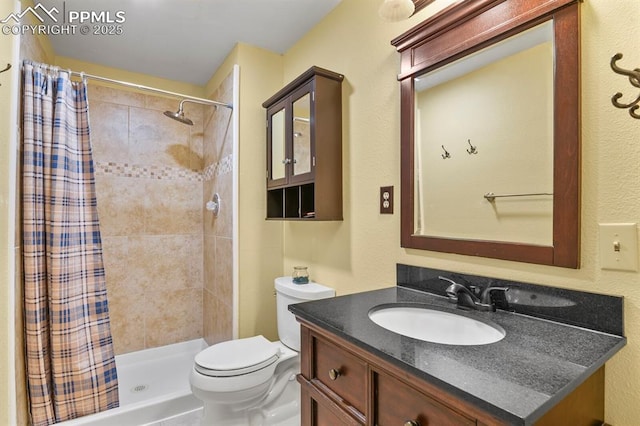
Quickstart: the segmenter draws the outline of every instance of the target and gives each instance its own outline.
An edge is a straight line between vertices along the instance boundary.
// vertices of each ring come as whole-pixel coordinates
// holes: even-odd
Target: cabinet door
[[[286,107],[288,102],[284,101],[275,105],[268,110],[267,119],[267,137],[268,141],[267,154],[267,187],[275,187],[287,184],[287,176],[289,165],[291,158],[289,154],[287,133],[289,127],[287,121],[289,115]]]
[[[465,426],[476,425],[475,419],[468,418],[428,396],[421,393],[413,388],[394,378],[383,373],[376,373],[375,378],[375,406],[374,425],[379,426],[390,426],[408,424],[423,426],[431,425],[446,426]]]
[[[291,145],[291,164],[289,182],[298,184],[313,181],[314,176],[315,158],[315,141],[313,105],[313,82],[309,82],[293,93],[291,98],[292,112]]]

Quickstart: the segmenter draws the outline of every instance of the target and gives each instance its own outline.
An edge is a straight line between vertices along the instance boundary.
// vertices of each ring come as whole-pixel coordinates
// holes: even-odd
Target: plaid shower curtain
[[[84,82],[71,82],[69,73],[37,63],[25,62],[23,74],[23,240],[24,302],[27,378],[31,418],[33,425],[47,425],[97,412],[118,406],[117,375],[110,326],[100,233],[97,212],[93,163],[91,150],[86,86]]]

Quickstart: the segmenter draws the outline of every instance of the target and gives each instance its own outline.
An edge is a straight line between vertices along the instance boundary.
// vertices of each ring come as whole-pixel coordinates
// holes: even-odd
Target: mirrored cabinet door
[[[311,127],[313,104],[313,85],[309,83],[302,86],[289,97],[279,102],[268,110],[267,118],[268,134],[268,171],[267,175],[269,188],[313,182],[314,177],[315,155],[313,141],[313,131]]]
[[[293,175],[297,176],[310,173],[312,169],[312,160],[311,137],[310,129],[311,109],[311,93],[305,93],[304,95],[293,102],[293,164]]]
[[[282,108],[270,116],[270,151],[271,155],[270,164],[270,181],[276,181],[283,180],[286,175],[286,166],[287,164],[285,118],[285,109]]]

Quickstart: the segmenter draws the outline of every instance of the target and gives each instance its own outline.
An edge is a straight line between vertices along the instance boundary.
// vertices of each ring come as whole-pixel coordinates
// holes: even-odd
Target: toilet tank
[[[335,296],[335,290],[317,283],[311,282],[307,284],[294,284],[291,277],[280,277],[275,279],[275,285],[277,304],[277,317],[278,333],[280,341],[288,347],[296,351],[300,352],[300,333],[299,324],[292,313],[288,311],[288,305],[308,301],[329,298]]]

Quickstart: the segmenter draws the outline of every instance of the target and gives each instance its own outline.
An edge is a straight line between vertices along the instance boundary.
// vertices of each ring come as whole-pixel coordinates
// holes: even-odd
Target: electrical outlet
[[[607,269],[629,271],[638,271],[638,254],[637,227],[637,223],[623,223],[621,224],[600,224],[599,240],[601,269]]]
[[[389,186],[385,187],[380,187],[380,214],[393,214],[393,186]]]

